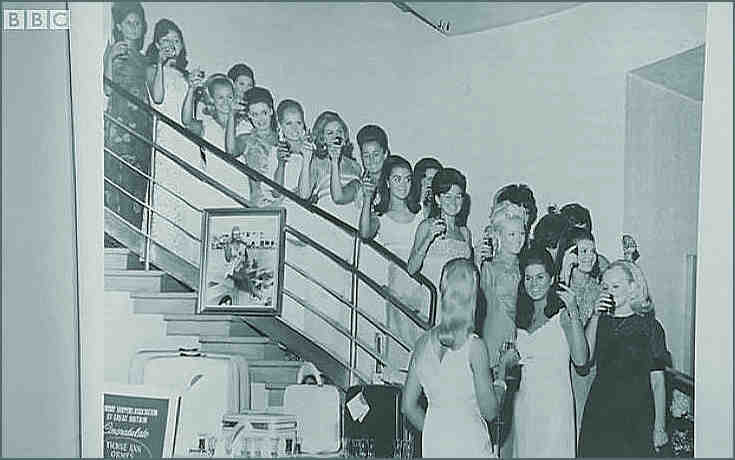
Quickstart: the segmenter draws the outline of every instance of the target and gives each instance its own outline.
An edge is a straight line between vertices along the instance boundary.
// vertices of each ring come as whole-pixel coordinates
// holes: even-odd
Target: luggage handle
[[[177,350],[179,351],[179,356],[186,357],[204,357],[207,355],[204,353],[199,351],[199,349],[195,347],[189,348],[185,347],[181,347]]]

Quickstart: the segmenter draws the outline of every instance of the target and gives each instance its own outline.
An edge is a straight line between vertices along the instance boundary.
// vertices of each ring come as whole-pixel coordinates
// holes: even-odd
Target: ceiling
[[[582,2],[393,2],[397,7],[403,11],[414,15],[420,20],[441,33],[448,36],[466,34],[490,29],[545,16],[578,6]]]

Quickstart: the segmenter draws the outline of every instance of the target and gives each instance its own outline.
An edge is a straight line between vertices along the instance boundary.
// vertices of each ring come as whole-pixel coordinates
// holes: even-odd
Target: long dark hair
[[[413,184],[414,176],[410,163],[403,157],[396,155],[389,155],[384,161],[377,187],[377,193],[380,198],[379,202],[375,206],[375,213],[380,216],[388,212],[390,204],[390,195],[388,183],[391,174],[394,169],[399,167],[407,169],[411,175]],[[418,213],[419,209],[418,203],[413,203],[407,199],[407,204],[409,211],[414,214]]]
[[[442,164],[436,159],[432,157],[425,157],[417,162],[414,168],[413,180],[411,185],[411,189],[408,200],[409,202],[409,209],[413,206],[419,207],[422,199],[421,192],[421,183],[428,169],[435,169],[439,171],[443,168]]]
[[[457,185],[461,190],[464,196],[461,210],[455,218],[457,226],[462,227],[466,225],[467,220],[469,213],[469,196],[466,191],[467,184],[465,176],[459,171],[453,168],[441,168],[434,177],[432,181],[432,197],[434,201],[430,217],[436,217],[440,216],[440,208],[435,204],[440,195],[449,191],[452,185]]]
[[[123,37],[122,32],[115,27],[122,23],[127,17],[131,13],[138,15],[142,26],[142,33],[136,44],[138,50],[142,49],[145,35],[147,31],[147,23],[142,5],[138,2],[114,2],[111,8],[113,35],[115,42],[121,41]]]
[[[516,314],[516,324],[519,329],[528,330],[534,318],[535,311],[534,302],[530,297],[525,286],[525,272],[527,267],[531,265],[542,265],[549,276],[553,276],[554,270],[554,262],[549,252],[543,247],[537,244],[532,244],[522,250],[519,256],[519,263],[521,279],[518,285],[518,290]],[[558,313],[564,304],[559,297],[553,287],[555,283],[551,283],[546,295],[546,305],[544,308],[544,314],[547,318],[551,318]]]
[[[153,40],[149,45],[146,51],[146,57],[150,60],[151,64],[155,64],[158,61],[159,51],[156,45],[162,37],[168,34],[172,30],[178,34],[181,42],[182,48],[173,65],[182,72],[186,74],[187,73],[186,68],[188,64],[186,45],[185,44],[183,35],[179,27],[171,20],[165,18],[159,20],[154,27],[154,33]]]
[[[558,280],[561,273],[562,265],[565,252],[571,247],[575,245],[580,241],[586,240],[595,242],[594,236],[587,229],[579,227],[572,227],[567,228],[562,235],[560,240],[556,257],[554,273]],[[592,278],[599,281],[601,275],[598,256],[591,270],[590,275]],[[563,282],[567,280],[559,280]]]

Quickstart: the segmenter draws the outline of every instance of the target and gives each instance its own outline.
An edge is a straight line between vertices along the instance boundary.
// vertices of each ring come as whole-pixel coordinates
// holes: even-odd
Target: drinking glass
[[[403,458],[402,455],[403,443],[403,439],[399,437],[399,438],[394,439],[393,452],[393,458],[397,458],[399,459]]]
[[[374,458],[375,456],[375,439],[371,438],[370,437],[367,441],[367,445],[366,456],[369,458]]]

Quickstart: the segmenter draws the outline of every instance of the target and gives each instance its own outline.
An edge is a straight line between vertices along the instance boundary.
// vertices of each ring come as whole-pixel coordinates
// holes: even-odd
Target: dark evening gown
[[[630,316],[617,318],[606,316],[600,318],[597,333],[595,356],[597,367],[597,374],[589,393],[582,422],[579,446],[579,457],[651,457],[655,455],[653,446],[654,402],[650,379],[650,371],[663,370],[670,364],[670,355],[667,350],[664,330],[652,312],[642,315],[634,314]]]

